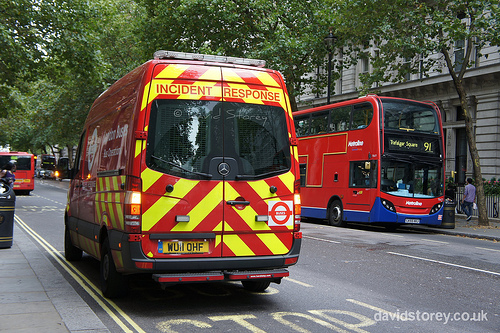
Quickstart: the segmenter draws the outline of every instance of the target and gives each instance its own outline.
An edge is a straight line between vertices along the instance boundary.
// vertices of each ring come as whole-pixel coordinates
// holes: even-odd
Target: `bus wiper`
[[[151,155],[151,157],[159,161],[177,168],[187,173],[189,173],[201,176],[205,178],[211,179],[213,177],[212,174],[202,173],[194,171],[189,170],[182,167],[172,162],[163,160],[162,158]]]
[[[398,156],[397,157],[392,154],[388,153],[385,153],[382,157],[388,158],[399,161],[409,163],[413,163],[418,159],[410,155],[406,155],[405,158]]]
[[[388,158],[402,162],[408,163],[412,164],[418,161],[418,163],[432,166],[438,166],[442,163],[442,159],[437,160],[433,161],[429,161],[424,159],[418,159],[418,158],[411,155],[405,156],[405,158],[398,156],[397,157],[391,154],[387,153],[386,152],[383,156],[383,157]]]
[[[243,180],[254,179],[257,177],[263,177],[280,174],[284,172],[284,171],[288,169],[279,169],[281,170],[276,170],[261,174],[255,175],[236,175],[235,179],[238,180]]]

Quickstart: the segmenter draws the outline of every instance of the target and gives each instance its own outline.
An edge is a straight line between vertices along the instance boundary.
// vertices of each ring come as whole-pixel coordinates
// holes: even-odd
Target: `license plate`
[[[405,221],[405,223],[414,224],[418,224],[420,223],[420,219],[416,219],[406,218]]]
[[[209,253],[209,242],[205,240],[201,241],[158,241],[158,252],[166,254],[194,254]]]

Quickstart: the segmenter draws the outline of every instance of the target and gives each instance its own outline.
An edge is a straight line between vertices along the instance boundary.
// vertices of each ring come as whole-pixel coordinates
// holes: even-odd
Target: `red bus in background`
[[[444,207],[444,142],[441,115],[435,103],[370,95],[361,98],[294,112],[294,118],[298,142],[299,160],[301,175],[302,216],[327,219],[330,225],[343,226],[349,222],[382,223],[390,229],[405,224],[441,225]]]
[[[11,160],[17,161],[16,162],[17,169],[14,173],[15,176],[14,189],[16,193],[22,192],[28,194],[34,189],[35,167],[35,162],[34,155],[29,153],[23,152],[0,152],[0,168],[4,169],[2,168]]]

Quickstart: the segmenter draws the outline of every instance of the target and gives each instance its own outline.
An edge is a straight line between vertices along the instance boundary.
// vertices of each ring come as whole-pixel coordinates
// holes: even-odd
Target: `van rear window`
[[[209,179],[214,176],[213,163],[229,159],[237,170],[231,170],[238,175],[233,175],[235,179],[261,179],[271,175],[283,173],[291,168],[291,159],[285,111],[281,107],[274,106],[224,102],[181,100],[163,100],[159,99],[152,102],[149,126],[148,143],[146,154],[146,163],[149,168],[172,175],[190,179]]]

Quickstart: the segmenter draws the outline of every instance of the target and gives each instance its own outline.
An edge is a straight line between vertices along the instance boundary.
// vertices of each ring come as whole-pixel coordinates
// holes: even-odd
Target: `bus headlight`
[[[439,203],[435,205],[434,205],[431,210],[430,213],[430,214],[434,214],[438,212],[441,208],[443,204],[444,203]]]
[[[384,207],[390,211],[395,213],[396,211],[395,207],[393,203],[386,199],[382,199],[381,197],[381,202]]]

